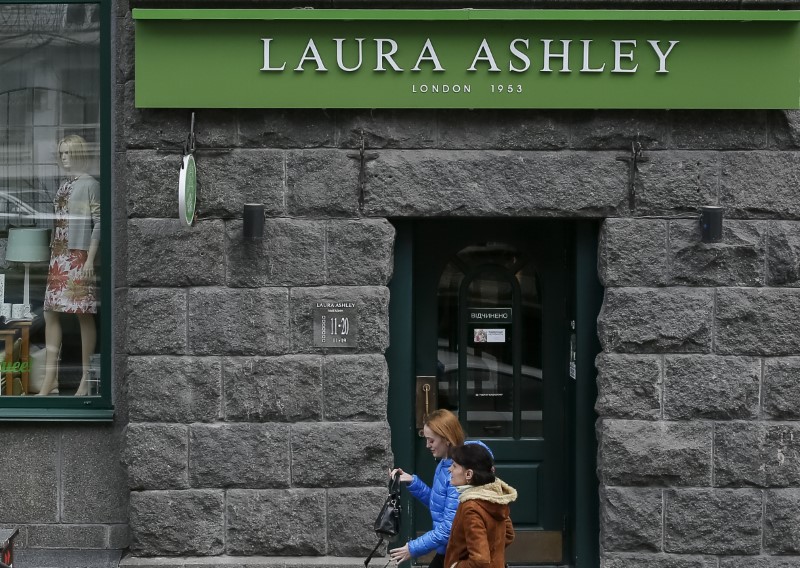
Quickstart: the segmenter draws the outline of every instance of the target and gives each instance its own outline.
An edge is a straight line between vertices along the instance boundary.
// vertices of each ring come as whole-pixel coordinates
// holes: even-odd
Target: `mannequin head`
[[[69,172],[78,173],[86,172],[90,164],[90,156],[88,144],[83,138],[77,135],[68,135],[61,140],[58,145],[58,152],[59,162],[64,169]]]

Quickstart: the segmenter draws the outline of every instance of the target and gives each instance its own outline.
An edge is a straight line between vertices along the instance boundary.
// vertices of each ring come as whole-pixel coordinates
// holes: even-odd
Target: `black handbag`
[[[374,523],[374,530],[379,538],[378,542],[364,562],[365,568],[367,568],[371,559],[384,541],[399,535],[401,517],[399,472],[389,481],[389,495],[383,505]]]

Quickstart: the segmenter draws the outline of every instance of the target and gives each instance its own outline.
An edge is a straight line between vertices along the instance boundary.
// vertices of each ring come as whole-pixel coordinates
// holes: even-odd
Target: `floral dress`
[[[55,197],[55,207],[54,230],[51,248],[51,257],[44,303],[44,310],[76,314],[97,314],[97,293],[95,279],[86,280],[82,279],[82,272],[87,260],[88,252],[84,250],[68,249],[68,241],[69,201],[76,178],[69,178],[59,188]]]

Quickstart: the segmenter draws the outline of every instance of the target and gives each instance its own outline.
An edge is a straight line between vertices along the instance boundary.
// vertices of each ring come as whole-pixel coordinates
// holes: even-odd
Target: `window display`
[[[101,195],[105,186],[101,173],[101,97],[102,89],[100,48],[101,28],[100,4],[0,4],[0,261],[0,352],[5,353],[0,364],[0,396],[87,397],[102,396],[99,344]]]

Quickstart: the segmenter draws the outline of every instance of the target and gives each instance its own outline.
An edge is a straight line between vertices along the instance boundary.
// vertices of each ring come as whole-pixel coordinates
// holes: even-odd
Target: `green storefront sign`
[[[199,10],[136,9],[136,106],[159,108],[482,108],[787,109],[800,108],[800,11],[428,10]]]

